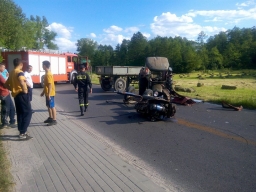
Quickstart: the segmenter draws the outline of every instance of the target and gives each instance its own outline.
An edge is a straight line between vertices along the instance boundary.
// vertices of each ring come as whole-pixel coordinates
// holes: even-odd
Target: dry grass
[[[4,150],[2,141],[0,141],[0,192],[8,192],[12,191],[13,184],[12,181],[12,177],[10,173],[10,165],[8,160],[7,157],[5,150]],[[1,135],[1,131],[0,129],[0,133]]]
[[[188,88],[192,88],[196,91],[192,93],[187,93],[178,92],[184,95],[194,98],[216,103],[220,103],[221,101],[225,101],[231,103],[231,104],[240,106],[241,105],[246,108],[252,109],[256,109],[256,73],[254,71],[250,73],[246,73],[246,75],[241,75],[245,73],[239,72],[231,74],[223,73],[217,73],[217,75],[212,76],[209,74],[201,74],[197,73],[187,74],[178,75],[178,74],[174,75],[174,86],[177,85]],[[236,88],[235,90],[221,89],[222,85],[235,86]],[[198,82],[204,85],[200,87],[197,87]]]

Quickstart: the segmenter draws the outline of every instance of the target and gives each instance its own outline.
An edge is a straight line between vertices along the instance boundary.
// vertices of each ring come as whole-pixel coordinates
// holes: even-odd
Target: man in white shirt
[[[30,102],[32,101],[32,97],[33,83],[31,75],[31,71],[33,70],[33,67],[30,65],[27,66],[27,71],[24,72],[24,76],[25,76],[28,89],[28,93]],[[34,113],[34,110],[32,110],[32,113]]]

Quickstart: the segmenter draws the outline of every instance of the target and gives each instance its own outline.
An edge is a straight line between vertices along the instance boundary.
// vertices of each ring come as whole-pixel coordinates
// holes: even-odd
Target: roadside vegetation
[[[13,184],[12,181],[12,177],[10,173],[10,165],[8,160],[7,157],[6,153],[3,147],[3,143],[1,141],[0,144],[0,192],[10,192],[12,189]],[[0,133],[1,135],[1,131],[0,129]]]
[[[232,71],[224,70],[222,71],[218,71],[196,72],[184,74],[175,74],[173,78],[174,82],[174,89],[179,93],[188,97],[219,104],[223,101],[231,104],[237,106],[242,106],[248,109],[256,109],[256,70],[246,70]]]
[[[256,109],[256,70],[226,70],[221,70],[209,71],[177,74],[173,74],[173,88],[180,94],[191,98],[219,104],[223,101],[236,106],[243,106],[243,108],[252,109]],[[99,84],[99,76],[93,73],[91,75],[93,85],[94,84]],[[137,84],[134,84],[135,88],[139,88]]]

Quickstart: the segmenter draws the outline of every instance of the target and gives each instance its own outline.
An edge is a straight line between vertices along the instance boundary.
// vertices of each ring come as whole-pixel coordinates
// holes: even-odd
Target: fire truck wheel
[[[41,78],[41,87],[44,87],[44,80],[45,76],[43,75]]]

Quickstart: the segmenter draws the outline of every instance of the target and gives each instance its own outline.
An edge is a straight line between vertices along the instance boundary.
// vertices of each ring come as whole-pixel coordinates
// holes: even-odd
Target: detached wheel
[[[120,78],[116,79],[114,87],[115,89],[115,91],[124,92],[126,89],[126,81],[124,79]]]
[[[111,86],[110,81],[104,80],[102,80],[101,83],[101,87],[104,91],[108,91],[112,88],[112,84]]]
[[[124,95],[124,100],[123,100],[125,104],[133,104],[138,102],[136,101],[135,101],[133,96]],[[131,93],[135,94],[135,88],[133,86],[129,86],[128,88],[128,92]]]
[[[42,88],[44,87],[44,83],[45,75],[41,76],[41,83],[40,84]]]

